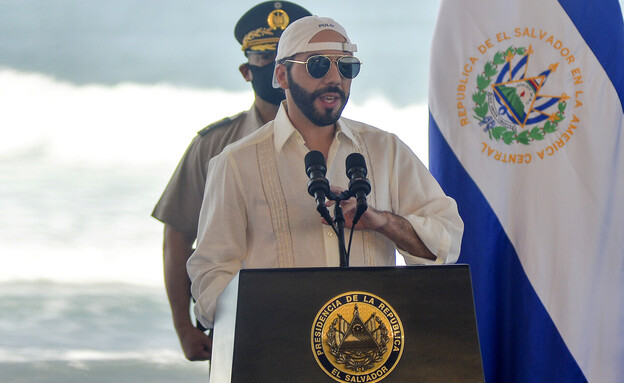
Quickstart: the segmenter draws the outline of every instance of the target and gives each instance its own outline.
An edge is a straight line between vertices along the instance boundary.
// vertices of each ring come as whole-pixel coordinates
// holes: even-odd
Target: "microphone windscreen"
[[[364,175],[366,175],[366,169],[367,171],[365,160],[363,156],[359,153],[351,153],[351,154],[347,156],[345,163],[346,167],[347,176],[350,177],[350,173],[352,169],[356,168],[360,168],[364,170]]]
[[[310,167],[320,167],[325,168],[325,160],[323,155],[320,151],[314,150],[307,153],[304,160],[305,163],[306,173],[310,173],[309,172]]]

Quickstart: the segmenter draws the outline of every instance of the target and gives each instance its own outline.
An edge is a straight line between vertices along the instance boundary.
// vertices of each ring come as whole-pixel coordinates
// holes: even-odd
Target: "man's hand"
[[[191,361],[209,360],[211,358],[212,338],[194,326],[190,314],[191,295],[190,288],[191,283],[186,270],[186,263],[192,252],[192,244],[195,239],[186,236],[166,223],[164,234],[164,264],[165,284],[172,313],[173,322],[182,348],[186,358]]]
[[[384,235],[389,239],[394,242],[396,246],[412,255],[432,260],[438,259],[424,244],[411,225],[405,218],[387,211],[380,211],[368,205],[368,208],[357,223],[355,229],[358,230],[372,230]],[[348,200],[341,201],[341,205],[345,219],[345,228],[352,229],[352,223],[356,210],[356,201],[353,197]],[[332,186],[331,190],[336,194],[340,194],[343,189]],[[326,206],[332,206],[335,202],[330,200]]]
[[[356,224],[356,230],[372,230],[377,231],[388,223],[388,217],[379,211],[370,206],[367,209]],[[356,199],[352,197],[352,198],[341,202],[341,207],[342,207],[345,220],[345,228],[352,229],[354,216],[356,215],[357,205]]]
[[[369,206],[356,225],[356,230],[372,230],[377,231],[382,227],[387,224],[387,217],[381,212]],[[347,200],[341,201],[340,205],[342,209],[345,220],[345,228],[352,229],[353,219],[355,215],[357,207],[357,200],[353,197]],[[342,188],[331,186],[331,190],[334,194],[338,195],[344,191]],[[334,205],[335,201],[329,201],[325,204],[329,207]]]
[[[212,336],[212,332],[208,335],[192,325],[191,327],[184,331],[179,333],[180,343],[186,358],[190,361],[203,361],[210,360],[212,355],[212,347],[213,341]]]

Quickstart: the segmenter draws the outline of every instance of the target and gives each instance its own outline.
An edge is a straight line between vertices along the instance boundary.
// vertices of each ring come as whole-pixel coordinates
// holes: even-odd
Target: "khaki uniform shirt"
[[[226,118],[208,126],[200,131],[190,144],[172,176],[167,186],[152,213],[153,217],[169,225],[190,238],[195,238],[197,234],[198,221],[205,188],[207,170],[210,159],[218,154],[229,144],[236,141],[258,129],[262,124],[259,113],[254,105],[251,109],[232,117]]]

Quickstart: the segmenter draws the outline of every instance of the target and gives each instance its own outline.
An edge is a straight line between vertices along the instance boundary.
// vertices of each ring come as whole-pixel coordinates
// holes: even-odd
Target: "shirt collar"
[[[281,103],[274,121],[274,143],[276,151],[280,152],[291,136],[302,145],[305,145],[303,138],[297,129],[292,124],[286,112],[286,102],[285,100]],[[345,120],[341,117],[337,122],[336,137],[343,135],[351,141],[356,146],[358,146],[352,129]]]
[[[292,136],[302,144],[304,143],[303,138],[299,132],[295,129],[290,120],[287,114],[285,105],[286,101],[284,99],[281,103],[275,118],[274,123],[274,143],[276,151],[280,152],[287,141]]]
[[[348,138],[353,144],[354,146],[358,147],[358,142],[355,137],[353,130],[345,119],[341,117],[337,122],[337,127],[336,136],[338,137],[342,134]]]
[[[258,108],[255,102],[254,102],[250,108],[251,112],[250,114],[252,115],[254,120],[256,123],[255,125],[259,127],[260,127],[265,124],[264,123],[262,120],[259,109]]]

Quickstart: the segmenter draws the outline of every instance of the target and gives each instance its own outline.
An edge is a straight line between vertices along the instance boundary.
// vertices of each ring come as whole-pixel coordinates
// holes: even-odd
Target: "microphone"
[[[346,176],[350,179],[349,186],[349,191],[356,199],[356,213],[353,222],[354,226],[368,208],[366,197],[370,192],[371,188],[370,181],[366,178],[367,170],[364,157],[359,153],[353,153],[346,157]]]
[[[325,177],[326,171],[327,171],[323,154],[319,151],[314,150],[307,153],[305,157],[305,163],[306,173],[310,179],[307,184],[308,188],[308,193],[315,198],[317,206],[317,210],[328,224],[332,225],[333,221],[325,204],[326,196],[330,195],[330,190],[329,181]]]

